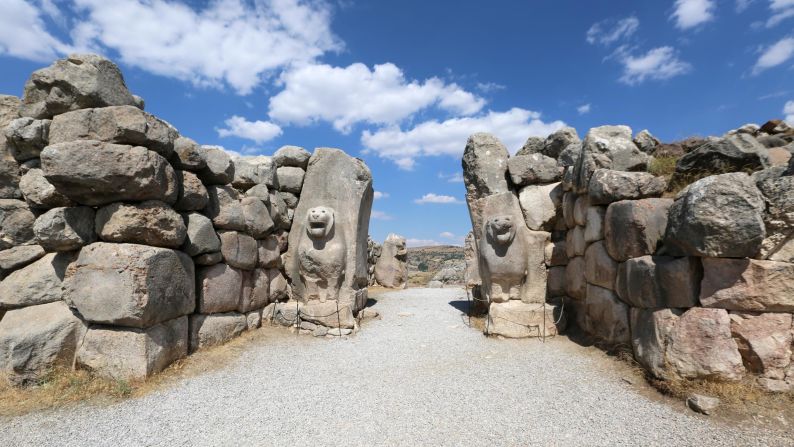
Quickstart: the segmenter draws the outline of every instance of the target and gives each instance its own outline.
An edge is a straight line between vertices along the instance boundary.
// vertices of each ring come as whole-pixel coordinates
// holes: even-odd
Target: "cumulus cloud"
[[[446,174],[442,172],[443,173],[439,173],[438,178],[444,180],[445,180],[449,183],[463,183],[464,181],[463,176],[461,172],[457,172],[449,174]]]
[[[757,74],[765,70],[779,65],[784,63],[794,56],[794,37],[786,37],[764,49],[761,53],[753,68],[753,74]]]
[[[396,124],[422,110],[434,106],[454,114],[467,115],[479,112],[485,104],[484,99],[466,91],[454,83],[450,85],[435,77],[421,82],[414,80],[408,81],[399,67],[390,63],[375,65],[372,69],[361,63],[355,63],[346,67],[336,67],[324,64],[304,66],[284,73],[279,80],[285,89],[270,99],[269,110],[270,117],[279,122],[303,125],[318,121],[332,122],[334,128],[348,134],[355,123],[365,123],[383,125]]]
[[[440,242],[435,240],[429,239],[406,238],[406,245],[409,247],[421,247],[434,246],[445,245]]]
[[[0,17],[0,53],[37,61],[48,61],[72,51],[89,51],[110,54],[126,64],[155,74],[192,82],[197,85],[219,87],[227,85],[240,94],[248,94],[265,79],[288,67],[312,62],[326,52],[340,50],[342,45],[330,28],[331,15],[329,6],[322,1],[290,0],[210,0],[205,6],[193,8],[181,2],[162,0],[66,0],[76,13],[69,24],[71,42],[63,42],[48,32],[43,16],[59,23],[66,20],[53,0],[4,0]]]
[[[446,195],[441,195],[433,193],[428,193],[422,197],[414,200],[415,203],[420,204],[426,204],[430,203],[437,204],[459,204],[464,202],[452,196]]]
[[[393,216],[390,215],[384,212],[377,210],[372,210],[371,213],[371,217],[372,219],[388,221],[393,220]]]
[[[252,140],[258,143],[262,143],[274,139],[282,134],[282,129],[277,125],[273,123],[265,121],[249,121],[242,117],[235,115],[225,121],[226,128],[215,129],[220,137],[228,137],[232,136]]]
[[[772,12],[772,16],[766,21],[766,26],[770,28],[776,26],[785,20],[794,16],[794,0],[770,0],[770,4],[769,7]]]
[[[636,55],[632,55],[624,48],[619,49],[615,54],[619,61],[623,66],[623,73],[619,80],[625,84],[634,85],[642,83],[648,80],[664,80],[685,74],[691,71],[692,67],[689,63],[683,61],[679,58],[675,49],[667,46],[652,49],[644,54]]]
[[[456,238],[455,234],[451,232],[446,231],[441,233],[440,232],[440,237],[448,239],[454,239]]]
[[[59,56],[72,50],[71,46],[63,42],[48,32],[43,16],[54,14],[53,8],[57,9],[54,4],[47,1],[41,4],[40,10],[34,2],[23,0],[4,0],[0,17],[0,53],[39,62],[47,62]]]
[[[716,8],[716,3],[712,0],[676,0],[675,5],[675,9],[671,17],[675,22],[677,28],[684,30],[691,29],[714,19],[714,11]]]
[[[529,136],[545,136],[565,126],[563,121],[544,122],[539,112],[516,108],[503,112],[490,111],[482,116],[453,118],[443,121],[432,120],[423,122],[408,130],[403,130],[396,126],[386,127],[373,132],[366,130],[362,134],[361,140],[366,152],[373,152],[381,157],[394,161],[401,169],[413,169],[417,157],[446,155],[453,156],[461,156],[469,135],[478,132],[489,132],[497,136],[513,153],[520,148]]]
[[[377,200],[385,198],[387,198],[391,195],[389,193],[385,193],[380,191],[374,191],[374,199]]]
[[[592,104],[588,103],[580,106],[576,109],[578,113],[578,114],[583,115],[588,114],[591,110],[591,105]]]
[[[783,112],[785,116],[785,121],[791,125],[794,126],[794,100],[790,100],[792,101],[787,101],[784,107]]]
[[[632,16],[617,21],[613,20],[606,20],[593,24],[588,30],[586,34],[586,39],[588,43],[593,44],[610,45],[622,39],[628,38],[636,32],[639,27],[640,22],[636,17]]]

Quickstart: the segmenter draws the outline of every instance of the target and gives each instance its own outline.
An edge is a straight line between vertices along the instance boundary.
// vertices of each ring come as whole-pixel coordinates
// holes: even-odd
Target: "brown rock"
[[[794,311],[794,264],[781,262],[749,259],[702,258],[704,275],[701,287],[700,299],[702,306],[740,311],[789,312]]]

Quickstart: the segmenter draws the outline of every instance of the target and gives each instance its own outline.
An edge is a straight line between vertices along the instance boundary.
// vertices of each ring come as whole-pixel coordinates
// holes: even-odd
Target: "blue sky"
[[[693,135],[718,135],[747,122],[762,122],[773,117],[794,120],[794,0],[516,1],[381,1],[217,0],[213,1],[139,0],[0,0],[0,93],[19,95],[30,72],[71,51],[97,51],[119,62],[131,91],[146,99],[147,110],[174,124],[182,133],[204,144],[216,144],[243,154],[270,154],[284,144],[338,147],[365,160],[372,170],[378,195],[369,232],[380,241],[391,231],[407,236],[411,244],[460,243],[470,227],[460,175],[460,157],[468,134],[485,129],[497,135],[515,152],[529,135],[543,136],[565,124],[575,127],[582,137],[590,127],[606,124],[628,124],[636,131],[647,128],[665,142]]]

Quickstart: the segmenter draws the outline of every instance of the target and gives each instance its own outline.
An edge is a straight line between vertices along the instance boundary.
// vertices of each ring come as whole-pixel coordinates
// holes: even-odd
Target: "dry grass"
[[[426,272],[422,272],[418,271],[416,272],[410,272],[408,280],[408,287],[425,287],[432,279],[435,276],[436,272],[432,271]]]
[[[654,158],[651,162],[648,167],[648,172],[656,176],[662,176],[669,178],[675,171],[676,163],[680,157],[676,156],[667,156],[663,157]]]

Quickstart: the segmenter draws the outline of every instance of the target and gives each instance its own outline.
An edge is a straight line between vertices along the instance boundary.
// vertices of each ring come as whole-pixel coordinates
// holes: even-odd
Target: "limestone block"
[[[787,313],[762,313],[758,314],[738,313],[732,313],[730,317],[731,321],[731,332],[736,341],[745,366],[749,371],[771,379],[780,380],[785,379],[786,370],[792,362],[792,315]]]
[[[180,211],[196,211],[204,209],[207,205],[209,201],[209,197],[207,189],[196,175],[191,172],[183,170],[175,170],[177,182],[179,186],[179,192],[174,208]]]
[[[585,277],[588,283],[607,289],[615,291],[615,281],[618,270],[618,263],[611,259],[604,245],[603,240],[592,244],[588,247],[585,253]]]
[[[96,241],[94,226],[95,213],[92,207],[68,207],[54,208],[39,216],[34,223],[33,229],[37,243],[49,251],[68,251],[77,250],[81,247]]]
[[[7,249],[15,246],[28,244],[34,240],[34,236],[33,225],[36,218],[25,202],[19,200],[9,199],[0,199],[0,249]]]
[[[560,183],[552,183],[545,185],[531,185],[523,187],[519,193],[519,200],[525,221],[529,228],[536,231],[543,230],[550,230],[554,225],[558,210],[562,203],[562,188]]]
[[[183,243],[186,237],[187,229],[182,217],[165,203],[157,201],[146,201],[141,203],[131,204],[117,202],[100,208],[96,213],[95,228],[101,239],[108,242],[132,243],[171,248],[179,248]]]
[[[202,348],[223,344],[238,336],[247,329],[247,320],[246,315],[231,312],[229,313],[215,314],[211,315],[193,314],[189,316],[189,352],[192,353]]]
[[[503,303],[490,303],[486,326],[488,335],[502,336],[508,338],[544,337],[556,335],[565,328],[565,318],[561,318],[559,308],[553,304],[533,303],[525,303],[520,301],[513,300]]]
[[[780,262],[749,259],[703,258],[703,280],[701,285],[700,300],[702,306],[741,311],[786,312],[794,312],[794,264]]]
[[[219,313],[232,311],[238,308],[243,289],[243,272],[223,263],[199,268],[196,273],[197,311],[204,314]]]
[[[675,258],[671,257],[646,255],[641,257],[631,259],[619,265],[616,286],[616,290],[620,298],[631,306],[641,308],[688,308],[697,306],[700,292],[700,284],[703,276],[700,258],[691,257]]]
[[[73,253],[51,253],[45,255],[36,261],[22,268],[11,273],[0,282],[0,309],[11,309],[28,306],[33,306],[58,301],[63,298],[62,283],[67,268],[74,259]]]
[[[588,284],[585,304],[586,312],[586,325],[587,331],[610,344],[626,344],[630,343],[629,309],[611,290]]]
[[[628,172],[605,169],[598,169],[593,173],[589,184],[588,193],[590,205],[604,205],[623,200],[634,200],[661,196],[667,186],[664,178],[645,172]]]
[[[186,226],[186,234],[183,249],[189,256],[197,256],[206,253],[212,253],[219,252],[221,248],[221,243],[214,228],[210,219],[201,214],[193,212],[185,214],[182,216]]]
[[[257,244],[254,238],[246,234],[233,231],[224,231],[219,233],[221,245],[221,251],[224,261],[231,266],[245,270],[250,270],[256,267],[257,259]]]
[[[621,262],[633,258],[655,253],[658,245],[665,234],[665,229],[667,225],[668,211],[673,202],[671,199],[660,199],[653,198],[637,200],[614,202],[607,209],[605,220],[605,240],[607,251],[614,260]]]

